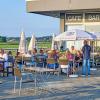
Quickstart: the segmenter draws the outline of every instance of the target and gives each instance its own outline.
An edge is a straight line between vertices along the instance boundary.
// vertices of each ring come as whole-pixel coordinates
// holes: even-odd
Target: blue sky
[[[27,37],[32,35],[34,33],[36,37],[50,35],[53,33],[57,34],[58,32],[59,34],[59,20],[60,19],[51,17],[40,15],[29,13],[26,12],[26,4],[25,0],[0,0],[0,35],[7,36],[12,36],[17,37],[15,36],[20,36],[20,33],[23,29],[25,33],[25,34]]]

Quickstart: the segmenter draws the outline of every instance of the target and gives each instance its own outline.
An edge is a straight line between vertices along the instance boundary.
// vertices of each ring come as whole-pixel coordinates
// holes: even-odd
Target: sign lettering
[[[66,14],[66,22],[69,23],[74,23],[72,22],[76,23],[84,21],[83,20],[83,14]],[[100,13],[85,13],[85,22],[100,22]]]
[[[86,13],[85,16],[85,21],[88,22],[100,22],[100,13]]]
[[[82,22],[82,14],[67,14],[66,17],[66,21],[69,22]]]

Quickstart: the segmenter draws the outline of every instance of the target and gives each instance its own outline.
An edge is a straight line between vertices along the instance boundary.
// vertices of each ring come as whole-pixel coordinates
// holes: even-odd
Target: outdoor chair
[[[52,58],[47,58],[47,68],[52,69],[53,69],[55,70],[53,71],[58,73],[58,77],[60,72],[60,71],[58,62],[54,60],[56,59]]]
[[[7,76],[9,76],[9,74],[15,75],[14,74],[14,61],[8,61],[8,66],[6,68],[7,72],[6,70]]]
[[[57,69],[55,68],[57,67],[56,64],[57,63],[54,58],[47,58],[47,68]]]
[[[20,85],[19,92],[19,96],[21,93],[22,83],[23,77],[24,75],[28,75],[32,74],[33,75],[32,73],[22,73],[20,69],[18,67],[14,67],[14,78],[15,76],[14,85],[14,94],[16,91],[16,87],[17,79],[18,77]]]
[[[69,74],[69,68],[68,59],[64,58],[60,58],[59,61],[58,60],[61,70],[64,69],[68,70],[67,71],[67,77]]]
[[[8,56],[8,60],[4,62],[6,63],[6,64],[4,69],[6,74],[7,74],[7,76],[10,74],[14,75],[14,60],[13,56]]]
[[[80,61],[75,61],[73,66],[72,67],[72,73],[75,74],[77,74],[75,73],[79,74],[80,69],[82,66],[82,60],[78,60]]]
[[[24,61],[23,63],[23,57],[21,56],[15,56],[15,62],[22,72],[23,68]]]
[[[39,66],[44,68],[46,64],[46,57],[43,55],[37,55],[36,60],[37,66]]]
[[[95,58],[96,67],[100,67],[100,57],[96,57],[98,58]]]
[[[5,76],[4,69],[4,61],[2,61],[4,60],[0,61],[0,75],[2,72],[3,76]]]
[[[32,59],[32,57],[23,57],[23,59],[25,66],[30,67],[34,65]]]
[[[22,56],[15,56],[15,60],[18,62],[22,62],[23,58],[22,60]]]

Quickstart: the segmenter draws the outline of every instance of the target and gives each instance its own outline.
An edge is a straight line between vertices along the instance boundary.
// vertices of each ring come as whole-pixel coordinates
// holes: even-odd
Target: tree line
[[[7,42],[7,38],[4,36],[0,36],[0,42]]]

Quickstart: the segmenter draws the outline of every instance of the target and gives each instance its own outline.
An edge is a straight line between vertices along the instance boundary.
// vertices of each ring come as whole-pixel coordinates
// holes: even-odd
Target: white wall
[[[81,50],[81,49],[83,45],[83,40],[79,40],[81,41],[66,41],[66,48],[69,48],[70,50],[71,46],[75,46],[76,50]]]

